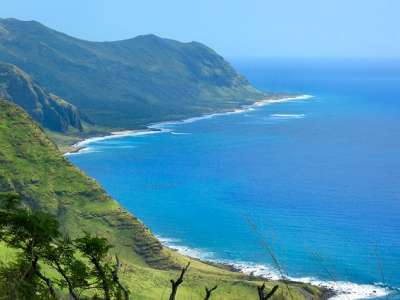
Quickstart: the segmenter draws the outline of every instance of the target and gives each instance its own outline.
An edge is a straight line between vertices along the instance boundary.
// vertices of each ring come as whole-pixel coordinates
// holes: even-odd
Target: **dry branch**
[[[172,280],[170,280],[172,289],[169,299],[170,300],[175,300],[176,294],[180,284],[183,282],[183,278],[185,274],[188,270],[190,265],[190,262],[185,266],[187,267],[182,268],[181,273],[177,280],[176,281]]]

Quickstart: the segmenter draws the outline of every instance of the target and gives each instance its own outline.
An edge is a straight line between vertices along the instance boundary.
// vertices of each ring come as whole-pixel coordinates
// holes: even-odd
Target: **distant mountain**
[[[0,96],[14,102],[23,108],[39,123],[45,128],[54,131],[65,133],[72,129],[79,131],[83,130],[81,115],[76,107],[55,95],[51,94],[34,82],[30,76],[16,66],[9,64],[0,62]]]
[[[224,59],[211,49],[197,42],[183,43],[150,35],[146,35],[127,40],[111,42],[91,42],[74,38],[46,27],[36,21],[21,21],[14,19],[0,19],[0,60],[14,64],[26,71],[42,86],[70,101],[91,118],[98,125],[115,128],[130,128],[142,126],[151,122],[180,118],[237,107],[242,104],[246,104],[266,96],[251,86],[247,80],[236,72]]]

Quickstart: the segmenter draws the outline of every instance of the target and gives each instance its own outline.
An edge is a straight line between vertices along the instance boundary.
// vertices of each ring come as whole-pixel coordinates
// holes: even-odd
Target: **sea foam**
[[[127,131],[115,133],[108,136],[91,138],[83,141],[76,144],[77,147],[85,147],[80,153],[87,153],[96,152],[95,148],[88,147],[89,144],[95,143],[100,141],[128,136],[140,136],[152,134],[168,133],[173,134],[184,134],[186,133],[173,132],[169,127],[179,124],[186,123],[191,123],[220,116],[227,115],[236,114],[253,111],[259,107],[275,103],[279,103],[297,100],[306,100],[312,98],[309,94],[297,97],[271,100],[271,99],[260,101],[248,106],[228,112],[210,114],[202,116],[190,118],[182,121],[174,121],[162,122],[151,125],[147,127],[154,130],[138,131]],[[195,258],[229,265],[239,271],[249,275],[258,276],[273,280],[281,279],[280,273],[276,269],[269,265],[265,264],[261,264],[245,261],[233,261],[218,258],[215,253],[206,249],[193,248],[183,245],[181,241],[177,239],[158,237],[159,240],[166,246],[177,251],[182,254]],[[286,279],[313,284],[319,286],[333,290],[336,294],[330,299],[339,300],[351,300],[384,297],[390,294],[392,290],[378,284],[358,284],[346,281],[335,281],[323,280],[312,277],[295,277],[287,276]],[[272,114],[271,117],[280,119],[291,118],[304,118],[305,114]],[[74,153],[68,154],[73,155]]]
[[[167,127],[173,126],[179,124],[191,123],[196,122],[202,120],[214,118],[220,116],[236,114],[239,114],[252,111],[256,108],[271,104],[291,101],[298,100],[304,100],[309,99],[314,97],[310,95],[302,95],[300,96],[290,97],[278,99],[267,99],[258,101],[251,105],[244,106],[241,108],[231,111],[218,113],[208,114],[196,117],[193,117],[179,121],[168,121],[155,123],[148,126],[148,130],[139,131],[137,130],[130,130],[115,132],[110,135],[98,137],[89,138],[79,142],[74,145],[75,148],[83,148],[76,152],[69,152],[64,154],[64,156],[76,155],[84,153],[91,153],[96,152],[93,150],[88,150],[87,146],[94,143],[106,140],[113,139],[130,136],[141,136],[155,134],[165,133],[169,133],[177,135],[182,134],[188,134],[186,133],[178,133],[174,132]]]
[[[191,133],[179,132],[175,132],[171,131],[170,133],[173,135],[191,135]]]
[[[216,117],[236,114],[240,114],[253,111],[258,108],[264,106],[276,103],[280,103],[292,101],[306,100],[315,97],[311,95],[302,95],[300,96],[290,97],[278,99],[267,99],[258,101],[253,104],[244,106],[240,108],[230,111],[217,113],[207,114],[201,116],[193,117],[178,121],[168,121],[156,123],[149,126],[148,127],[152,129],[159,129],[157,130],[167,129],[168,127],[180,124],[184,124],[191,123],[203,120],[211,119]]]
[[[66,156],[71,156],[75,155],[84,154],[96,153],[101,152],[93,147],[85,147],[79,150],[80,151],[72,152],[68,152],[63,155]]]
[[[152,130],[134,131],[130,131],[116,132],[110,135],[99,137],[97,137],[89,138],[75,144],[74,146],[79,147],[84,147],[90,144],[106,140],[114,139],[129,136],[141,136],[168,132],[170,131],[166,129],[162,130],[158,130]]]
[[[276,119],[301,119],[305,117],[305,114],[270,114],[271,118]]]
[[[285,279],[298,282],[308,283],[334,291],[335,294],[328,299],[335,300],[350,300],[367,299],[383,297],[390,295],[392,292],[391,288],[384,287],[378,284],[361,284],[345,281],[340,281],[322,280],[312,277],[299,277],[285,276],[283,279],[281,275],[276,269],[269,265],[265,264],[261,264],[245,261],[237,261],[220,259],[211,251],[205,249],[195,248],[191,248],[183,245],[179,239],[160,237],[162,236],[157,236],[157,237],[163,245],[175,250],[181,254],[194,258],[217,263],[228,265],[234,268],[234,269],[247,275],[263,277],[269,280],[276,280]]]

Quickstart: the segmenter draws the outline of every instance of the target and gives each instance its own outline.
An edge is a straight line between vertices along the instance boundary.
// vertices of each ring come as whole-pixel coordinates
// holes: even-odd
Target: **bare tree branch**
[[[180,275],[176,281],[172,280],[170,280],[172,289],[169,299],[170,300],[175,300],[176,295],[179,285],[183,282],[183,278],[185,274],[188,270],[190,265],[190,262],[185,266],[187,267],[182,268],[181,273]]]
[[[216,290],[218,286],[217,285],[213,287],[214,288],[209,289],[206,287],[205,286],[206,295],[204,299],[205,300],[209,300],[211,296],[212,292]]]
[[[129,292],[120,282],[118,273],[121,267],[121,264],[119,259],[117,255],[115,256],[116,260],[116,263],[115,268],[112,273],[112,277],[115,284],[116,283],[121,291],[122,291],[125,300],[129,300]]]
[[[267,294],[265,294],[265,283],[262,284],[264,285],[257,287],[258,290],[259,300],[266,300],[271,298],[275,293],[278,289],[279,287],[278,285],[274,286],[272,290]]]

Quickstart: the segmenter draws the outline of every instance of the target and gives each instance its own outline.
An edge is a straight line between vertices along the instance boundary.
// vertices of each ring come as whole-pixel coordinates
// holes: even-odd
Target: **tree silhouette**
[[[259,286],[258,289],[259,300],[263,300],[270,299],[275,293],[278,289],[279,287],[278,285],[274,286],[272,290],[268,293],[266,295],[265,290],[265,283],[262,284],[264,285]]]
[[[205,288],[206,294],[204,300],[209,300],[211,296],[212,292],[216,290],[218,286],[217,285],[215,286],[214,287],[210,289],[206,287]]]
[[[58,229],[59,225],[58,221],[51,215],[43,212],[32,212],[23,208],[19,208],[19,197],[15,194],[2,194],[0,205],[0,241],[4,242],[10,247],[19,250],[18,261],[19,265],[15,265],[16,271],[23,266],[26,268],[25,272],[18,274],[17,282],[14,292],[17,298],[21,293],[26,294],[28,289],[36,290],[38,279],[47,286],[47,290],[50,298],[56,298],[56,294],[53,282],[46,276],[42,273],[39,262],[53,240],[59,237],[59,233]]]
[[[79,300],[82,292],[90,289],[96,292],[102,291],[105,300],[118,299],[129,300],[129,291],[120,282],[118,274],[121,264],[117,256],[115,268],[111,264],[108,254],[112,247],[106,239],[88,234],[80,238],[73,240],[66,236],[62,237],[59,231],[59,223],[53,215],[38,211],[32,211],[22,206],[19,196],[13,193],[0,194],[0,241],[4,242],[7,246],[18,250],[16,260],[8,265],[0,264],[0,286],[5,299],[58,299],[63,289],[67,288],[71,299]],[[59,278],[49,278],[42,270],[42,264],[52,268],[58,273]]]
[[[61,275],[62,280],[58,285],[62,287],[65,286],[67,287],[71,297],[76,300],[79,300],[79,294],[90,286],[88,281],[89,277],[88,269],[85,263],[76,257],[76,249],[72,240],[68,237],[64,237],[63,239],[53,244],[51,244],[44,256],[47,263]]]
[[[122,295],[120,294],[123,294],[125,300],[129,300],[129,292],[121,283],[119,279],[119,272],[121,265],[120,261],[117,255],[115,256],[116,264],[114,269],[112,272],[112,277],[113,281],[119,288],[117,291],[117,300],[122,299]]]
[[[76,247],[88,258],[92,265],[92,267],[89,272],[94,277],[98,279],[100,287],[101,287],[104,293],[104,300],[111,300],[113,282],[111,265],[105,260],[107,256],[108,252],[112,247],[106,239],[95,236],[91,236],[90,234],[87,234],[83,237],[75,240]]]
[[[177,279],[178,280],[170,280],[172,289],[171,292],[169,299],[170,300],[175,300],[176,295],[179,287],[183,282],[183,278],[185,274],[188,270],[190,266],[190,262],[188,262],[186,266],[182,268],[180,275]]]

